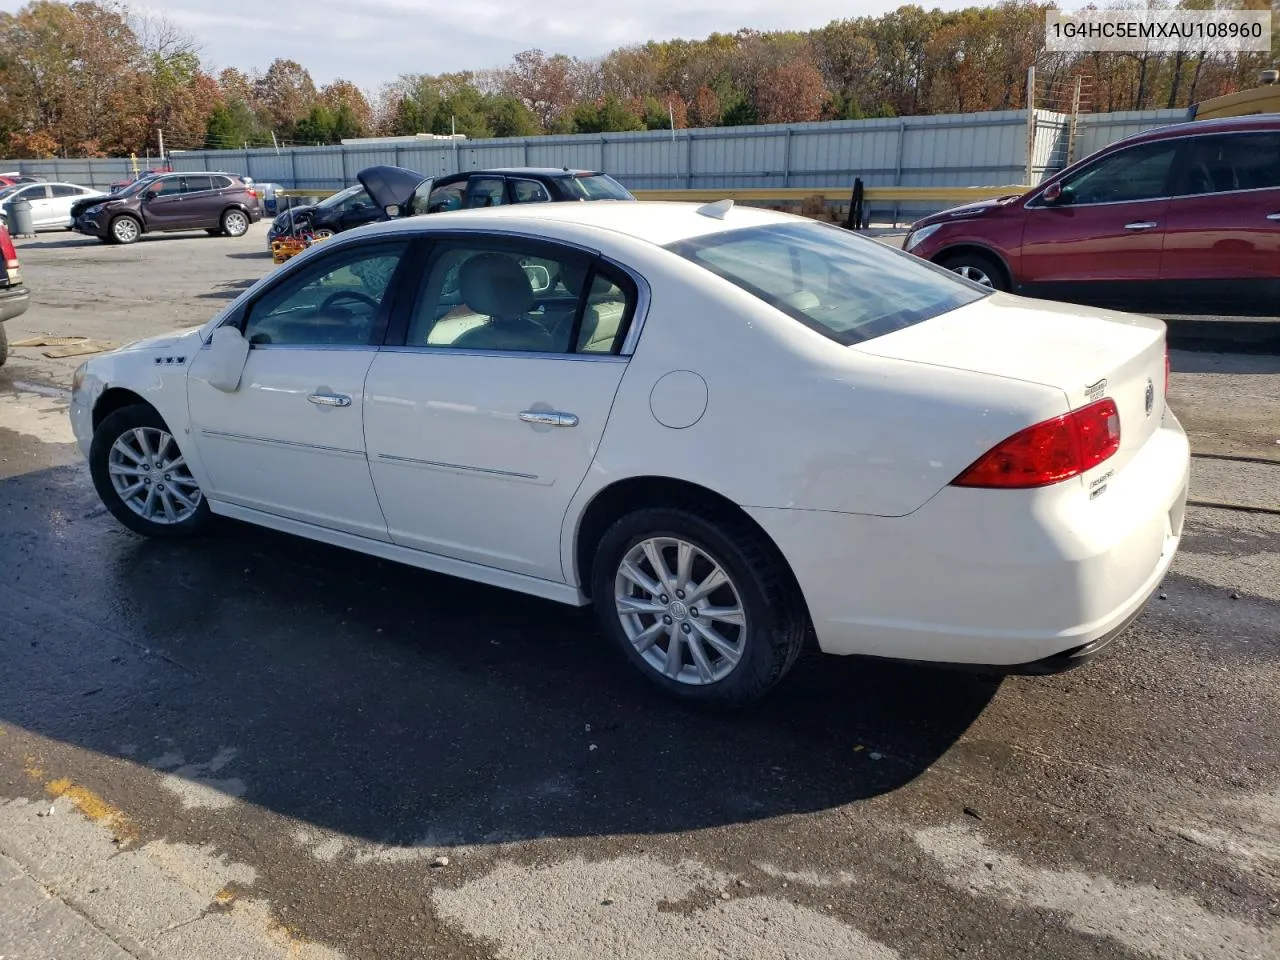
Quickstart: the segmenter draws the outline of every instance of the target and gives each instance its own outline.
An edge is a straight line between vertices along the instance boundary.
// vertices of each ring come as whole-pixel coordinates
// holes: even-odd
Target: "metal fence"
[[[1033,182],[1064,165],[1071,119],[1065,114],[1035,110],[1033,137],[1025,110],[964,114],[721,128],[460,141],[293,148],[179,152],[168,158],[175,170],[224,170],[286,187],[328,192],[354,182],[358,170],[381,162],[406,166],[435,176],[492,166],[533,166],[605,169],[632,189],[828,187],[850,184],[859,176],[868,187],[994,185]],[[1150,126],[1185,118],[1185,111],[1142,111],[1080,116],[1074,153],[1076,159],[1119,137]],[[0,167],[101,188],[131,175],[130,160],[92,160],[0,161]]]

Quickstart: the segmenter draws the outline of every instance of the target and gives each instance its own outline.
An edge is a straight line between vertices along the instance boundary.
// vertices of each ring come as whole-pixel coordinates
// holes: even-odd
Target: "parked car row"
[[[402,168],[374,167],[371,171],[397,171],[383,188],[398,192],[396,206],[403,208],[405,213],[431,213],[535,202],[601,200],[634,201],[635,197],[616,179],[600,171],[524,167],[475,170],[434,178]],[[385,204],[374,200],[363,182],[366,171],[362,171],[360,185],[349,187],[313,205],[292,208],[277,215],[268,230],[267,246],[286,236],[308,235],[321,238],[386,218]],[[410,211],[405,200],[421,188],[426,182],[425,203]]]
[[[1053,176],[1030,191],[946,210],[915,222],[903,245],[909,252],[949,268],[986,287],[1050,299],[1147,310],[1275,315],[1280,305],[1280,114],[1273,113],[1180,123],[1149,130],[1111,144]]]

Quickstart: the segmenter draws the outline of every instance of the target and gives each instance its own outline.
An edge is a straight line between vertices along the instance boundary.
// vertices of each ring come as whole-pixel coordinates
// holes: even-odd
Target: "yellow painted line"
[[[122,844],[137,837],[137,830],[124,812],[104,799],[99,794],[64,777],[43,782],[44,791],[54,799],[65,798],[87,818],[110,829]],[[27,757],[23,770],[29,778],[37,782],[45,781],[46,772],[36,763],[35,758]]]

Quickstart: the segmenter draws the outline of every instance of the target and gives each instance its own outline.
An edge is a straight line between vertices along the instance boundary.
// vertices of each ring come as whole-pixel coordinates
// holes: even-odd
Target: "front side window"
[[[47,197],[48,186],[43,185],[29,186],[18,195],[22,199],[29,201],[41,200]]]
[[[500,178],[473,178],[470,182],[469,199],[467,205],[472,208],[481,208],[500,205],[505,203],[505,181]]]
[[[1182,165],[1182,186],[1178,194],[1192,195],[1272,188],[1280,188],[1280,133],[1264,132],[1195,137],[1188,142]]]
[[[814,330],[846,345],[861,342],[920,322],[983,298],[990,292],[877,242],[824,223],[810,222],[798,224],[784,223],[733,230],[674,243],[667,248],[743,289]]]
[[[434,213],[462,209],[464,201],[464,196],[467,184],[465,180],[437,186],[431,191],[428,198],[428,213]]]
[[[1177,140],[1139,145],[1123,150],[1104,158],[1063,182],[1062,188],[1065,201],[1074,206],[1092,204],[1140,201],[1170,196],[1169,182],[1175,156],[1179,146]]]
[[[406,241],[389,241],[375,244],[362,244],[326,254],[268,290],[250,306],[241,332],[251,344],[298,345],[370,345],[389,286],[406,247]]]
[[[583,253],[532,242],[459,240],[439,243],[424,277],[406,340],[407,345],[510,352],[617,354],[636,302],[628,281]]]
[[[179,195],[183,191],[182,182],[182,178],[178,177],[161,178],[153,183],[148,188],[148,194],[155,194],[162,197],[170,197]]]

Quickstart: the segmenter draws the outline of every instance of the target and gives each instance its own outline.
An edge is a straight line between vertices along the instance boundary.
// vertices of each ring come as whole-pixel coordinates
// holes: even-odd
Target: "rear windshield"
[[[620,200],[634,200],[634,196],[617,181],[607,175],[590,175],[588,176],[574,176],[564,178],[564,186],[567,192],[576,199],[593,200],[615,199]]]
[[[801,223],[781,223],[724,232],[674,243],[667,248],[738,286],[809,327],[845,345],[861,342],[920,322],[983,298],[993,292],[883,244],[831,225],[813,221]]]

